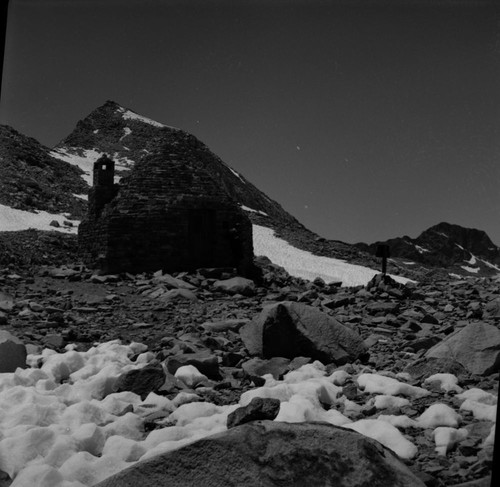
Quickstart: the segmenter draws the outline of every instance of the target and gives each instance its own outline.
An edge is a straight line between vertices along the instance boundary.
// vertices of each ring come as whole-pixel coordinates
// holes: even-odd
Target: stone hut
[[[94,163],[93,186],[89,193],[89,209],[86,218],[81,222],[78,235],[80,248],[86,263],[107,273],[155,271],[161,269],[165,272],[190,271],[198,268],[223,267],[236,268],[240,275],[249,275],[253,268],[252,224],[246,214],[196,158],[182,158],[169,146],[141,159],[119,183],[114,185],[114,162],[106,156]]]

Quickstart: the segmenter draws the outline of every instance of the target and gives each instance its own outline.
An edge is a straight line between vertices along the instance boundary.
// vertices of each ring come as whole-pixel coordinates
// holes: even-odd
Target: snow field
[[[339,259],[317,256],[306,251],[295,248],[287,242],[275,236],[274,230],[253,224],[253,236],[254,254],[266,256],[274,263],[285,268],[290,275],[313,281],[316,277],[320,277],[327,283],[335,281],[341,281],[343,286],[349,286],[366,285],[379,271],[362,266],[351,264]],[[404,284],[411,280],[406,278],[390,275],[396,281]]]
[[[378,410],[407,405],[413,398],[426,396],[426,390],[377,373],[362,373],[356,376],[339,369],[328,375],[325,366],[318,361],[286,374],[282,381],[266,375],[264,385],[243,393],[238,404],[223,406],[202,402],[194,392],[181,392],[171,399],[152,393],[143,400],[133,392],[113,392],[113,387],[121,374],[145,366],[150,355],[143,344],[123,345],[117,340],[95,346],[86,352],[79,352],[69,345],[65,354],[46,349],[40,355],[28,355],[29,368],[0,375],[0,468],[14,478],[12,487],[74,487],[91,486],[138,461],[176,449],[209,435],[225,431],[228,415],[238,407],[247,405],[255,397],[280,399],[281,405],[276,421],[294,422],[321,421],[355,430],[382,443],[403,458],[412,459],[419,451],[404,433],[405,428],[420,428],[430,431],[435,440],[437,453],[444,455],[457,443],[466,438],[467,431],[460,427],[461,417],[453,408],[441,403],[432,404],[415,420],[403,415],[380,415],[375,419],[356,420],[357,414],[365,407],[375,406]],[[496,407],[496,396],[475,387],[455,396],[463,401],[461,408],[469,410],[479,419],[496,420],[490,412]],[[375,394],[364,406],[348,400],[342,393],[342,386],[348,380],[355,381],[360,389]],[[175,376],[194,385],[204,377],[193,365],[179,368]],[[146,416],[159,411],[165,413],[164,427],[145,433],[143,426]],[[443,383],[457,382],[454,376],[445,376]]]
[[[74,227],[64,227],[64,221],[68,221],[68,215],[62,214],[53,214],[43,211],[31,212],[13,208],[0,204],[0,231],[18,231],[32,228],[40,230],[54,230],[66,233],[76,233],[78,222],[72,221]],[[58,221],[61,227],[53,227],[49,224],[54,220]]]
[[[50,152],[50,155],[55,158],[62,160],[80,168],[85,173],[81,176],[89,186],[92,186],[93,172],[93,164],[104,154],[96,149],[85,149],[81,156],[70,152],[68,150],[62,149],[55,149]]]
[[[72,152],[71,148],[58,148],[60,149],[55,149],[50,152],[51,156],[69,163],[70,164],[79,167],[83,172],[82,179],[86,182],[89,187],[92,186],[93,178],[93,166],[96,161],[105,154],[97,149],[87,149],[83,150],[81,155]],[[134,161],[122,156],[115,152],[114,154],[110,155],[115,161],[115,170],[116,172],[129,170],[135,163]],[[121,178],[118,174],[115,173],[114,182],[118,183]],[[87,195],[73,195],[82,198],[87,200]],[[131,131],[125,133],[124,137],[132,132]]]
[[[274,263],[285,268],[290,275],[306,279],[313,280],[317,277],[323,278],[326,282],[341,281],[343,286],[349,286],[366,285],[379,271],[365,267],[348,263],[338,259],[316,256],[308,252],[295,248],[283,240],[276,237],[273,230],[257,225],[253,225],[253,238],[254,254],[266,256]],[[79,222],[73,221],[74,227],[64,227],[63,222],[68,216],[50,214],[42,211],[34,213],[14,209],[0,204],[0,231],[15,231],[33,228],[41,230],[61,231],[67,233],[77,233]],[[398,276],[391,276],[398,282],[405,283],[411,280]],[[52,220],[57,220],[62,225],[58,228],[49,226]]]

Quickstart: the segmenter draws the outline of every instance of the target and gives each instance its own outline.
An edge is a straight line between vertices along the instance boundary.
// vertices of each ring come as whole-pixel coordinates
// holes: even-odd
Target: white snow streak
[[[231,168],[232,167],[227,166],[233,174],[237,177],[245,184],[245,182],[242,178],[241,175]]]
[[[427,249],[418,245],[415,245],[415,246],[419,253],[429,252],[431,251]]]
[[[268,214],[260,210],[256,210],[248,207],[244,205],[240,204],[240,207],[244,210],[250,212],[252,212],[260,214],[264,216],[268,216]]]
[[[121,141],[126,137],[132,133],[132,131],[129,127],[125,127],[124,130],[124,135],[121,137],[120,137],[119,141]]]
[[[70,149],[55,149],[49,153],[51,156],[69,163],[70,164],[79,167],[85,174],[81,176],[90,187],[92,184],[93,164],[104,154],[96,149],[88,149],[83,151],[83,155],[81,156],[70,152]]]
[[[177,130],[180,130],[175,127],[165,125],[154,120],[143,116],[136,113],[130,110],[121,107],[117,110],[122,113],[122,117],[125,119],[134,120],[149,124],[150,125],[161,128],[165,127]]]
[[[88,201],[88,194],[71,194],[75,197],[83,200]]]
[[[254,252],[256,256],[261,255],[266,256],[274,263],[285,268],[289,274],[312,281],[317,277],[321,277],[326,282],[341,281],[343,286],[350,286],[365,285],[379,272],[369,268],[348,263],[339,259],[316,256],[306,251],[298,249],[281,239],[276,237],[273,230],[257,225],[253,225],[253,238]],[[390,276],[400,283],[407,283],[409,279],[398,276]]]
[[[461,266],[461,268],[471,273],[477,273],[479,270],[479,268],[473,268],[466,266]]]
[[[76,233],[78,221],[72,221],[74,227],[65,227],[63,222],[68,220],[67,216],[63,214],[53,214],[43,211],[39,211],[36,213],[11,208],[0,204],[0,231],[17,231],[29,229],[46,230],[57,231],[65,233]],[[59,228],[50,226],[50,223],[54,220],[58,221],[61,226]]]

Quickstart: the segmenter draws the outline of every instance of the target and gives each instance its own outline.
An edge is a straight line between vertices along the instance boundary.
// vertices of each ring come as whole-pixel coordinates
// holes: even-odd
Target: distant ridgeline
[[[407,266],[413,262],[435,267],[442,267],[461,274],[476,275],[492,275],[500,273],[500,248],[495,245],[484,231],[466,228],[444,222],[436,225],[423,232],[415,239],[406,236],[390,239],[386,241],[368,245],[363,243],[355,244],[361,249],[375,255],[377,247],[381,244],[388,244],[391,250],[391,257],[405,260]]]

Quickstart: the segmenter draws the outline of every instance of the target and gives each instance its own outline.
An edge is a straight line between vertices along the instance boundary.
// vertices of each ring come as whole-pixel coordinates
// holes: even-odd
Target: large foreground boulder
[[[451,359],[459,363],[468,371],[473,374],[482,375],[488,375],[497,371],[500,369],[500,330],[494,326],[483,322],[475,322],[467,325],[463,328],[455,332],[433,347],[426,353],[426,357],[431,358],[444,358]]]
[[[26,366],[26,361],[27,353],[25,345],[16,337],[7,331],[3,330],[0,330],[0,373],[14,372],[18,367],[25,368]]]
[[[265,307],[259,315],[240,329],[240,335],[248,351],[253,355],[258,355],[266,358],[277,357],[294,358],[300,356],[310,357],[325,363],[343,364],[352,361],[366,353],[366,347],[360,335],[334,318],[316,308],[299,303],[291,302],[282,302]]]
[[[159,486],[180,487],[194,486],[213,487],[332,486],[341,487],[424,487],[424,483],[419,479],[391,452],[379,443],[356,432],[324,423],[286,423],[267,421],[255,421],[200,440],[184,447],[138,463],[99,483],[97,487],[155,487]]]

